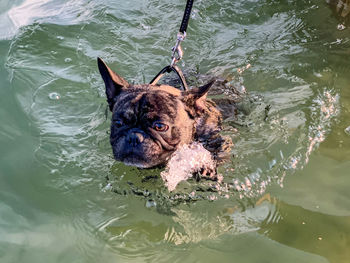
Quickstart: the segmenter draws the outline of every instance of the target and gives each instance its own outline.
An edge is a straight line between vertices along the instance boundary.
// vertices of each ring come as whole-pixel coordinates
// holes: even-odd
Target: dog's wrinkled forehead
[[[172,120],[176,118],[179,102],[177,96],[163,91],[157,90],[152,91],[134,90],[127,90],[120,95],[114,106],[113,112],[116,114],[121,114],[127,119],[131,119],[133,115],[146,114],[148,118],[157,117],[161,116],[167,119]]]

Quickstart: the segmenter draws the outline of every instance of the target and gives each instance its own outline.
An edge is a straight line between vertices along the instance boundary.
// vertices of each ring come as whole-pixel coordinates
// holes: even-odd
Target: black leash
[[[171,64],[165,67],[154,77],[150,83],[152,85],[156,85],[158,81],[162,78],[165,73],[169,73],[172,71],[176,73],[180,80],[183,88],[183,90],[188,90],[188,86],[181,70],[176,64],[178,61],[182,59],[183,55],[183,51],[181,47],[181,42],[185,40],[186,35],[186,31],[188,26],[189,21],[194,0],[187,0],[187,1],[183,18],[181,24],[180,29],[177,35],[177,40],[175,45],[172,49],[172,59]]]
[[[194,1],[192,0],[188,0],[186,4],[184,15],[182,21],[179,32],[183,33],[184,34],[186,32],[190,17],[193,4]]]

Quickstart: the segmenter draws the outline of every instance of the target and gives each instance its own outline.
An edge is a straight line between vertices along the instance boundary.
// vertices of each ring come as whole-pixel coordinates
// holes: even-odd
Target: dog
[[[109,108],[112,113],[112,118],[110,130],[110,141],[115,159],[127,165],[135,166],[139,168],[150,168],[165,165],[171,156],[180,146],[194,142],[199,142],[211,153],[215,161],[219,163],[227,157],[232,144],[231,139],[219,135],[222,128],[222,116],[214,102],[206,98],[209,90],[213,84],[214,80],[205,85],[186,91],[182,91],[170,85],[159,85],[143,84],[135,85],[129,84],[126,80],[110,69],[102,59],[98,58],[98,68],[104,82],[106,95]]]
[[[350,0],[326,0],[327,3],[331,6],[332,10],[336,12],[336,14],[341,16],[344,23],[345,22],[349,22],[350,18]],[[343,30],[345,28],[344,26]]]

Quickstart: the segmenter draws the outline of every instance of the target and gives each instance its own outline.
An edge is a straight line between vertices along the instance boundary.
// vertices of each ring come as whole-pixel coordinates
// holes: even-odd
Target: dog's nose
[[[133,132],[129,134],[128,139],[129,144],[134,147],[143,142],[144,138],[144,137],[141,133],[137,132]]]

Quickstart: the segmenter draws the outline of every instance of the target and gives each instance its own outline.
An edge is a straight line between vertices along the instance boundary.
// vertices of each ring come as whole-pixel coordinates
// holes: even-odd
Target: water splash
[[[350,126],[348,127],[343,131],[348,135],[350,135]]]
[[[204,148],[202,144],[195,142],[188,145],[184,145],[177,150],[172,156],[167,165],[166,170],[161,173],[161,176],[165,183],[169,191],[173,191],[180,182],[188,179],[193,176],[194,173],[199,172],[204,169],[214,171],[216,166],[210,152]]]
[[[330,129],[331,121],[334,117],[338,115],[339,111],[339,97],[337,94],[333,94],[328,90],[324,90],[314,101],[314,110],[312,113],[312,117],[318,122],[309,127],[309,143],[306,154],[305,159],[305,163],[308,163],[311,154],[315,148],[319,146],[319,144],[325,140],[326,136]]]
[[[312,154],[326,138],[331,129],[334,121],[340,112],[339,95],[334,91],[325,88],[316,95],[311,104],[309,111],[305,111],[305,119],[303,125],[298,122],[299,128],[295,130],[295,128],[291,129],[287,127],[281,130],[282,127],[292,121],[290,117],[296,118],[294,116],[280,117],[269,122],[277,125],[279,131],[282,131],[287,134],[281,136],[286,138],[286,145],[293,144],[296,139],[294,151],[288,152],[288,148],[284,149],[284,145],[274,145],[277,141],[275,136],[273,143],[267,147],[271,148],[278,146],[280,148],[272,155],[272,159],[267,168],[262,165],[253,172],[249,173],[241,178],[240,174],[232,175],[228,175],[229,178],[233,178],[229,185],[231,190],[232,188],[238,192],[240,198],[258,196],[264,194],[268,185],[272,183],[276,183],[283,188],[283,182],[286,176],[295,172],[296,170],[301,169],[309,162]],[[271,150],[265,153],[271,155]],[[255,162],[260,160],[255,156]],[[223,177],[227,177],[226,173]],[[284,118],[283,122],[280,121]]]

